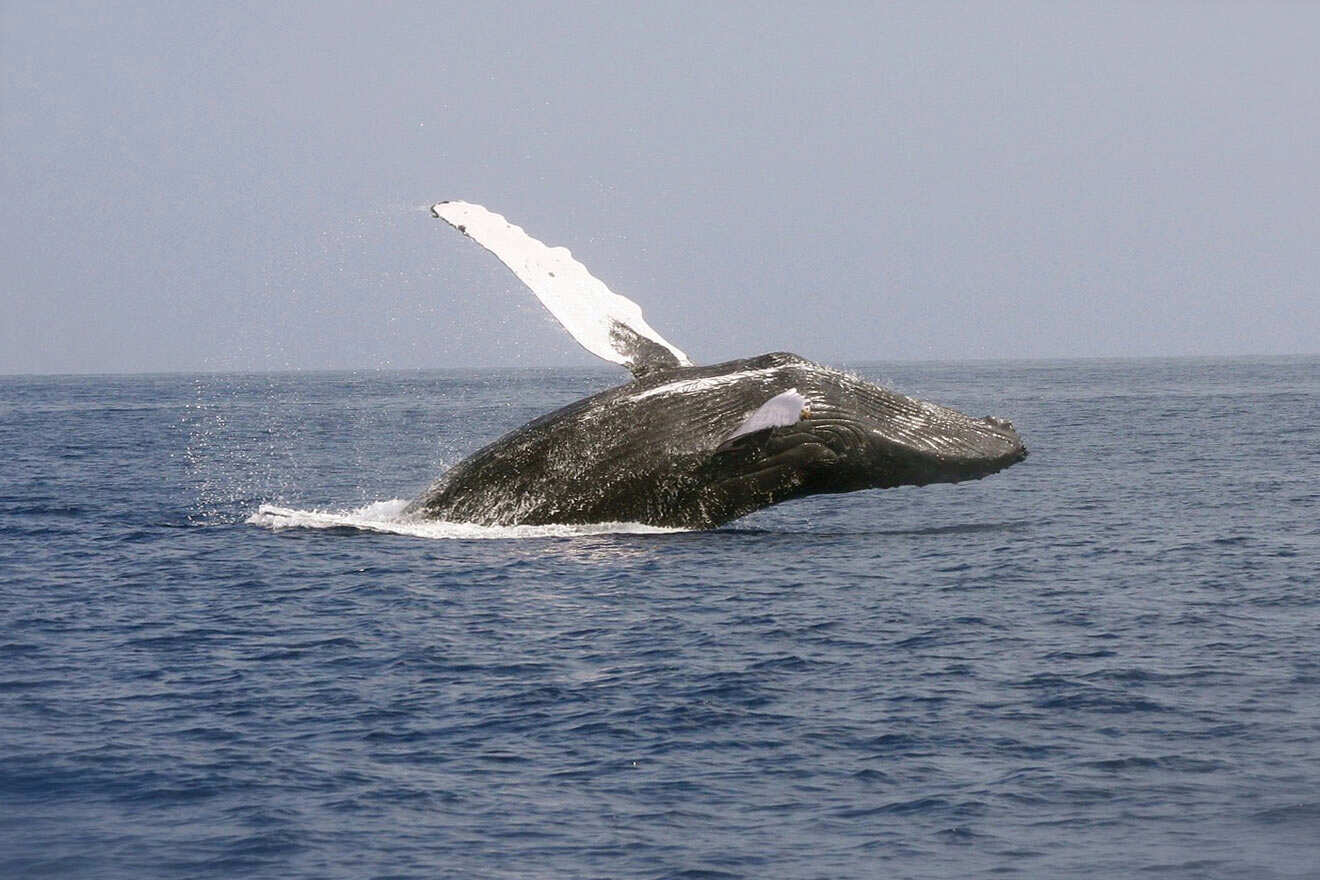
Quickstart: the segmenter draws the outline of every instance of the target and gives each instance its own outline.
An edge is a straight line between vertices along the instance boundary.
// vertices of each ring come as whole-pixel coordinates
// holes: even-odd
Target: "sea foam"
[[[572,525],[536,525],[490,526],[473,523],[431,520],[405,514],[408,499],[391,499],[344,511],[303,510],[263,504],[245,522],[278,531],[293,528],[316,529],[346,528],[435,539],[513,539],[575,537],[608,534],[665,534],[684,530],[659,527],[633,522],[612,522]]]

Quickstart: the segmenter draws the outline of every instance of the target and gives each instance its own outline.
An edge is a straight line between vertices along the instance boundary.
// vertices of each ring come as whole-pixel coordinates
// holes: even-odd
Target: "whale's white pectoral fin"
[[[801,420],[808,412],[806,399],[794,388],[770,398],[741,423],[738,428],[721,441],[719,448],[724,449],[737,439],[767,429],[792,425]]]
[[[567,248],[547,246],[501,216],[475,204],[455,201],[436,203],[431,212],[493,253],[530,289],[579,344],[598,357],[625,366],[638,376],[661,369],[691,365],[689,358],[647,324],[637,303],[614,293],[575,259]]]

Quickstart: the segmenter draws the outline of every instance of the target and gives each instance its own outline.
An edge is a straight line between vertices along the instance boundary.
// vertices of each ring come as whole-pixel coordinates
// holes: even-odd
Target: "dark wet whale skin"
[[[711,528],[772,504],[807,495],[974,479],[994,473],[1026,457],[1025,445],[1009,423],[991,418],[979,419],[904,396],[789,353],[775,353],[713,365],[661,370],[579,401],[537,419],[482,448],[449,471],[407,509],[412,515],[492,525],[583,523],[620,521],[689,528]],[[721,449],[721,442],[770,397],[794,387],[808,400],[810,415],[796,424],[750,434]]]

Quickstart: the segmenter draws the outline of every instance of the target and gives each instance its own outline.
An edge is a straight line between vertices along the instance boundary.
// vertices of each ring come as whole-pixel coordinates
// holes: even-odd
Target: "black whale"
[[[625,521],[689,528],[710,528],[778,502],[814,494],[966,480],[988,475],[1024,458],[1027,450],[1008,422],[974,418],[904,396],[784,352],[715,365],[656,371],[630,383],[581,400],[519,428],[460,462],[408,509],[426,517],[495,525]],[[742,420],[773,395],[794,387],[809,401],[809,415],[793,424],[766,429],[721,445]]]
[[[491,251],[518,276],[587,350],[631,370],[636,380],[577,402],[515,430],[459,463],[405,510],[406,515],[491,525],[635,522],[661,526],[709,528],[781,501],[813,494],[965,480],[985,476],[1025,458],[1026,448],[1008,421],[974,418],[892,392],[853,376],[782,352],[710,366],[697,366],[646,323],[637,304],[609,290],[563,247],[548,247],[502,217],[474,203],[446,202],[433,205],[432,213]]]

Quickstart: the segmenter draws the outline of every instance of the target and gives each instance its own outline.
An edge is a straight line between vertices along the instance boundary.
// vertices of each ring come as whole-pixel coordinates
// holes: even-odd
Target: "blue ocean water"
[[[279,877],[940,878],[984,876],[1254,878],[1320,877],[1320,358],[857,365],[859,372],[914,396],[1015,421],[1032,451],[1027,461],[981,482],[805,499],[708,532],[477,538],[388,534],[308,518],[309,528],[275,529],[248,521],[264,503],[370,519],[371,503],[410,496],[468,451],[529,419],[622,379],[618,371],[465,371],[406,373],[0,378],[0,877]]]

